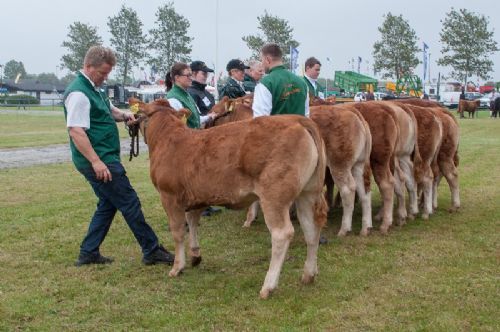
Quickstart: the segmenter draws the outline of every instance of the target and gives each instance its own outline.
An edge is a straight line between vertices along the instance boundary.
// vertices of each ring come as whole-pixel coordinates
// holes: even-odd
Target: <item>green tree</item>
[[[53,73],[41,73],[35,76],[36,81],[37,80],[41,83],[57,84],[60,83],[60,82],[57,76]]]
[[[21,77],[26,78],[27,76],[26,70],[25,70],[23,62],[19,61],[11,60],[5,64],[3,76],[7,79],[15,79],[20,72],[21,76]]]
[[[275,43],[279,45],[283,52],[284,56],[283,58],[285,66],[289,65],[290,46],[294,48],[299,47],[299,42],[293,38],[293,29],[287,20],[272,15],[265,11],[263,16],[257,16],[258,24],[258,28],[263,34],[263,36],[259,34],[255,35],[250,35],[242,37],[243,41],[246,42],[247,46],[252,52],[251,58],[255,59],[259,58],[262,46],[268,43]]]
[[[389,13],[384,15],[385,19],[381,26],[378,29],[381,34],[381,39],[373,45],[374,68],[377,72],[381,72],[384,78],[392,77],[398,79],[413,72],[413,70],[420,62],[416,55],[420,50],[417,45],[417,37],[415,32],[410,26],[408,22],[404,19],[402,15],[396,16]]]
[[[117,62],[117,74],[121,78],[121,82],[124,86],[129,78],[129,72],[134,66],[138,66],[140,61],[146,56],[145,49],[146,36],[143,33],[142,28],[143,24],[138,17],[137,12],[122,5],[121,9],[117,16],[111,17],[108,18],[108,25],[112,37],[111,37],[110,41],[116,52]]]
[[[497,43],[493,38],[493,31],[489,31],[488,27],[489,21],[485,16],[470,12],[465,9],[456,10],[452,8],[450,12],[446,14],[440,34],[442,46],[441,52],[442,56],[437,63],[442,66],[451,66],[453,69],[451,76],[467,84],[468,77],[475,75],[483,79],[491,78],[488,74],[493,68],[493,63],[490,59],[492,53],[498,51]]]
[[[189,21],[183,16],[177,13],[174,8],[173,3],[169,2],[164,5],[159,7],[156,16],[155,27],[149,31],[150,35],[149,46],[151,53],[148,62],[154,68],[156,72],[162,75],[169,71],[174,62],[190,62],[191,44],[192,38],[187,35],[187,31],[190,25]]]
[[[62,56],[61,61],[62,61],[61,66],[74,72],[82,68],[85,55],[88,50],[91,46],[100,45],[102,44],[102,39],[97,33],[97,28],[80,22],[75,22],[69,26],[68,40],[63,42],[62,46],[68,49],[69,53]]]

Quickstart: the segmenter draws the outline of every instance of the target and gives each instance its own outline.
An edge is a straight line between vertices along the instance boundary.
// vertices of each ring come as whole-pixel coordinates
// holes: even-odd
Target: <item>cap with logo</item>
[[[251,68],[250,67],[245,65],[241,60],[237,59],[233,59],[231,60],[230,60],[226,67],[226,68],[228,72],[232,69],[236,69],[243,70]]]
[[[202,61],[193,61],[190,65],[191,70],[194,72],[198,71],[209,72],[214,72],[214,70],[207,67],[207,65]]]

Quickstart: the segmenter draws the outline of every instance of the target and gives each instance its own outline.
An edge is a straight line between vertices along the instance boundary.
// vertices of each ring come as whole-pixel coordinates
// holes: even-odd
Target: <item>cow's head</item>
[[[189,110],[184,108],[177,111],[171,107],[167,99],[158,99],[154,101],[147,104],[135,98],[129,98],[129,104],[132,107],[138,107],[138,113],[146,115],[149,118],[153,116],[156,113],[160,112],[164,114],[168,114],[177,119],[185,123],[191,114]]]

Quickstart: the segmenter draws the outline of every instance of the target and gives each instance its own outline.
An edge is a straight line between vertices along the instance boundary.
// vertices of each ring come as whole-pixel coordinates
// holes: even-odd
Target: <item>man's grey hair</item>
[[[248,67],[249,65],[250,69],[253,69],[258,66],[262,66],[262,65],[261,61],[255,60],[250,60],[248,63]]]
[[[89,66],[97,67],[105,63],[115,67],[116,61],[116,57],[113,51],[109,48],[102,46],[91,46],[87,52],[84,59],[84,66],[91,65]]]

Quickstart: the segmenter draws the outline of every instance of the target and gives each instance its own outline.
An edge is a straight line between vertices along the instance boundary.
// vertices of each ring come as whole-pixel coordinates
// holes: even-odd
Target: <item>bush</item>
[[[1,104],[22,105],[27,105],[25,104],[34,105],[39,105],[40,101],[35,97],[28,95],[11,95],[7,96],[0,96],[0,102]]]

